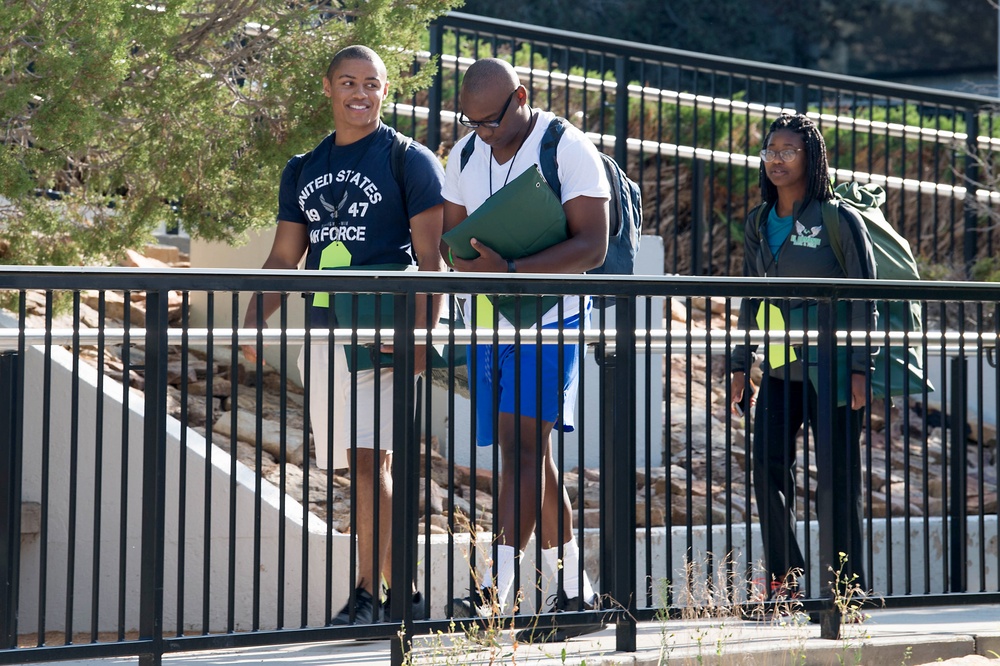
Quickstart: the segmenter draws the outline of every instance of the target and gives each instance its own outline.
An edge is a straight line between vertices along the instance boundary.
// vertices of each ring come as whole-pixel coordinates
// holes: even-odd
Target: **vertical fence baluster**
[[[146,297],[145,367],[142,480],[139,627],[140,639],[152,641],[150,651],[140,655],[140,666],[157,666],[161,663],[163,648],[164,515],[167,401],[167,294],[159,291],[148,291]]]
[[[0,649],[16,648],[17,638],[19,563],[20,559],[21,471],[21,446],[19,426],[21,417],[21,404],[19,386],[19,368],[21,356],[15,351],[0,352]]]

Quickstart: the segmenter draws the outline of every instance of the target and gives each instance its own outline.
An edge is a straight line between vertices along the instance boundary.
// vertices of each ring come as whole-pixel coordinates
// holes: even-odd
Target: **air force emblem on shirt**
[[[805,227],[802,223],[797,220],[795,222],[795,234],[792,234],[789,239],[793,245],[815,249],[819,247],[821,243],[821,239],[819,235],[822,229],[822,225],[809,228]]]

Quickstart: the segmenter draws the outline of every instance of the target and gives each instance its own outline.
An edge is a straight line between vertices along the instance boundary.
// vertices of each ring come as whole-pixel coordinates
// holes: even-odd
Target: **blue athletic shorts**
[[[536,391],[538,382],[537,373],[541,369],[541,420],[555,423],[555,427],[571,433],[574,429],[579,376],[579,365],[582,354],[579,344],[555,344],[535,345],[529,334],[522,338],[519,358],[515,359],[515,345],[503,343],[497,347],[498,375],[495,383],[499,390],[499,412],[539,419],[539,402]],[[475,349],[469,348],[468,359],[474,359],[475,367],[470,369],[470,379],[475,381],[476,438],[478,446],[488,446],[494,443],[493,394],[494,383],[493,360],[493,345],[477,345]],[[515,360],[520,361],[520,409],[515,409]],[[562,323],[564,330],[579,330],[579,315],[573,315]],[[543,329],[559,329],[560,322],[543,325]],[[563,358],[562,375],[558,372],[560,351]],[[539,348],[541,352],[540,367],[538,356]],[[560,400],[563,405],[560,416]]]

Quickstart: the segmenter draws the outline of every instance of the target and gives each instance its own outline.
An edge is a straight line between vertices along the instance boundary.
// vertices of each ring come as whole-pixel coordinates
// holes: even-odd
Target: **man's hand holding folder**
[[[568,238],[567,223],[562,205],[544,179],[537,166],[527,170],[496,193],[453,229],[443,234],[442,238],[448,245],[454,258],[469,260],[477,258],[482,254],[470,244],[473,238],[494,251],[505,260],[512,260],[535,254]]]
[[[464,260],[499,257],[504,262],[535,254],[568,239],[567,220],[562,205],[542,176],[537,165],[523,173],[497,192],[454,228],[441,236],[448,245],[453,259]],[[529,327],[536,322],[539,310],[544,313],[559,300],[554,296],[543,296],[540,309],[534,298],[503,295],[489,298],[508,321]],[[495,261],[499,268],[503,262]]]

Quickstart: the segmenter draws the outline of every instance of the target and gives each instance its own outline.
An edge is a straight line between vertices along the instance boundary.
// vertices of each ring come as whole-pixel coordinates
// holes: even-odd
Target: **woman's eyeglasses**
[[[793,162],[797,157],[797,153],[802,151],[805,149],[786,149],[778,151],[766,149],[759,152],[759,156],[765,163],[769,163],[775,160],[776,157],[780,157],[783,162]]]

